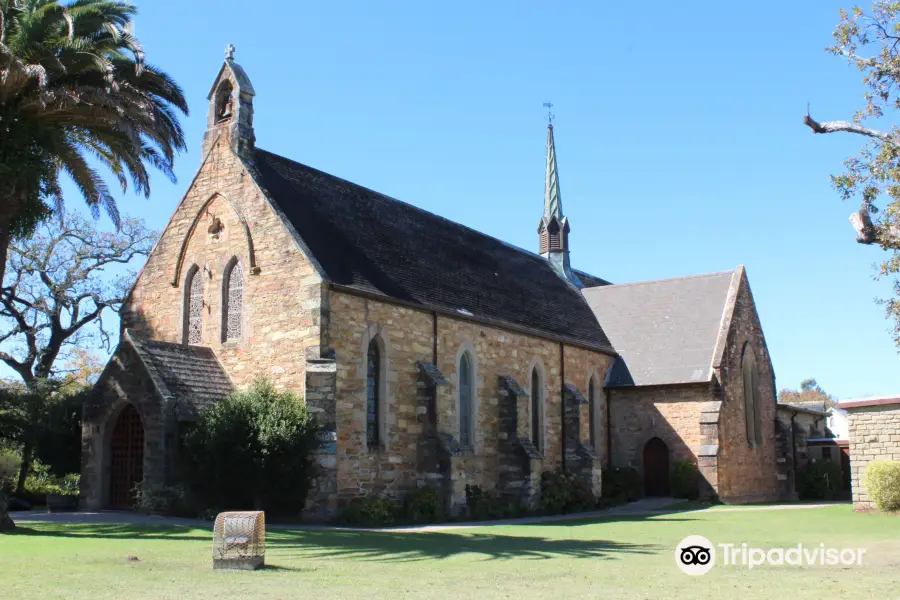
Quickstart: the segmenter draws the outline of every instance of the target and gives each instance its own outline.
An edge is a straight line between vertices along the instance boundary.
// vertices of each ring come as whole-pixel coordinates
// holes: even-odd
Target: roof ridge
[[[597,289],[603,289],[618,288],[667,282],[710,277],[721,275],[732,275],[736,269],[734,270],[713,272],[686,276],[665,278],[618,284],[611,283],[605,286],[596,286],[589,288],[585,288],[585,291]]]
[[[255,151],[267,154],[281,160],[296,164],[326,176],[363,189],[387,200],[402,204],[420,212],[463,228],[527,255],[540,259],[545,260],[541,255],[474,228],[408,202],[388,195],[361,184],[349,180],[309,165],[269,151],[257,147]],[[604,279],[584,271],[579,271],[585,274],[598,279]]]

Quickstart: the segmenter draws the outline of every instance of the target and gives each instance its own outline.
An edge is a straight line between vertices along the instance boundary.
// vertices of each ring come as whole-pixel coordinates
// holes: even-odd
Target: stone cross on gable
[[[225,55],[226,60],[234,60],[234,56],[235,48],[232,44],[228,44],[226,48]]]

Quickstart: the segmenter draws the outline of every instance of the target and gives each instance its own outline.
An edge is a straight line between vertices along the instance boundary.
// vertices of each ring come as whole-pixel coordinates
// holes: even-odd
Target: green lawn
[[[212,571],[210,533],[203,530],[103,525],[24,525],[17,534],[0,536],[0,590],[3,598],[37,600],[45,598],[130,599],[316,598],[325,599],[427,598],[437,600],[600,598],[791,598],[900,598],[900,517],[855,514],[844,505],[816,509],[746,512],[720,510],[560,524],[485,527],[424,533],[269,530],[267,560],[271,568],[257,572]],[[693,578],[680,573],[674,562],[674,546],[689,534],[704,535],[715,543],[746,542],[762,548],[802,544],[868,548],[863,567],[769,567],[752,569],[718,566],[707,575]],[[132,554],[140,562],[127,561]]]

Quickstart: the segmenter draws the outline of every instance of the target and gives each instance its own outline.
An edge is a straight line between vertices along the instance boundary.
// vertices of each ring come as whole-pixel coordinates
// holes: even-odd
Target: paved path
[[[597,519],[613,516],[651,516],[677,513],[684,511],[667,507],[684,502],[679,499],[653,497],[604,510],[562,515],[529,517],[515,519],[402,527],[383,529],[347,528],[305,524],[290,525],[278,524],[268,524],[269,529],[306,529],[310,530],[333,529],[339,530],[429,532],[501,525],[521,525]],[[149,515],[126,511],[116,511],[49,513],[35,510],[10,512],[10,516],[17,523],[47,522],[54,523],[171,526],[210,528],[212,522],[195,519]],[[746,506],[715,506],[696,510],[710,512],[728,512],[813,509],[843,503],[820,503],[816,504],[793,504]]]

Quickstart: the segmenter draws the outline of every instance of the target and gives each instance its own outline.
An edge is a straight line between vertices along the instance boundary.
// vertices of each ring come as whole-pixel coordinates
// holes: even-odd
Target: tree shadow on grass
[[[647,521],[655,523],[657,522],[674,521],[680,522],[693,521],[697,519],[681,515],[687,515],[693,511],[683,510],[669,511],[648,514],[630,514],[626,513],[611,515],[595,516],[580,518],[540,521],[526,524],[530,527],[569,527],[619,522],[642,522]]]
[[[20,525],[4,534],[12,537],[23,536],[50,537],[122,539],[139,540],[161,540],[205,542],[211,540],[211,531],[206,535],[199,531],[190,535],[191,529],[183,526],[138,526],[126,524],[78,524],[56,523],[42,523],[35,527],[28,527]]]
[[[565,557],[615,560],[624,555],[656,553],[658,546],[606,540],[581,540],[534,536],[494,535],[480,532],[475,533],[445,531],[411,532],[342,531],[328,530],[288,530],[269,537],[268,546],[278,556],[318,559],[341,558],[403,562],[449,558],[461,554],[479,555],[485,560],[497,560],[519,558],[545,559]]]
[[[358,531],[327,529],[279,529],[268,531],[267,542],[270,557],[277,563],[289,563],[295,560],[340,558],[356,560],[373,560],[399,562],[444,559],[463,554],[473,554],[487,560],[498,560],[518,558],[545,559],[565,557],[616,560],[627,555],[656,553],[661,548],[653,545],[607,540],[568,539],[561,536],[489,534],[485,529],[413,532],[393,531]],[[38,527],[18,527],[8,535],[12,537],[24,536],[122,540],[192,541],[205,544],[210,542],[211,534],[182,527],[145,526],[102,524],[45,524]],[[523,526],[519,529],[529,533],[530,526]],[[290,569],[279,565],[272,570]]]

